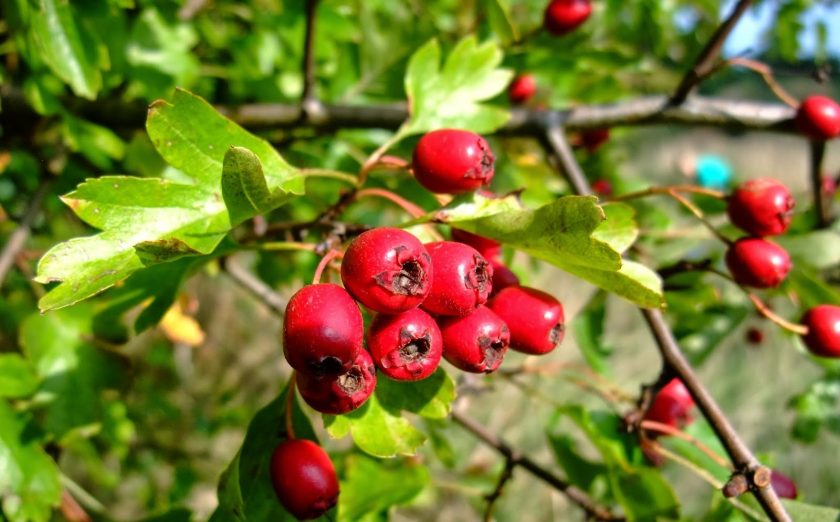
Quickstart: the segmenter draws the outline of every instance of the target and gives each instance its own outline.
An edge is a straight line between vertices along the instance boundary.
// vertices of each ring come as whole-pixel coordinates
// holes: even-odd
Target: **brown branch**
[[[676,342],[672,333],[660,311],[652,309],[640,309],[650,328],[663,359],[665,372],[670,372],[681,379],[691,394],[700,410],[712,427],[727,452],[735,470],[741,471],[751,478],[754,472],[762,467],[755,457],[740,438],[719,407],[696,375]],[[765,512],[771,519],[785,522],[791,520],[772,488],[751,484],[753,492]],[[561,165],[561,172],[567,175],[571,172],[581,172],[573,155],[568,154],[562,149],[551,149]],[[591,188],[583,176],[585,186],[580,190],[579,194],[591,194]],[[546,132],[546,141],[553,142],[549,137],[550,127]],[[569,183],[573,186],[581,182],[569,179]]]
[[[501,496],[508,481],[512,480],[515,463],[512,459],[506,459],[504,468],[498,479],[497,484],[493,492],[492,492],[485,497],[487,504],[485,509],[483,518],[484,522],[492,522],[493,514],[497,501]]]
[[[499,437],[471,418],[453,409],[452,416],[453,421],[460,425],[502,455],[515,466],[519,466],[555,489],[563,493],[573,502],[579,506],[593,519],[603,521],[620,521],[625,519],[613,514],[606,508],[598,504],[582,490],[560,478],[525,455],[514,449]]]
[[[0,254],[0,288],[4,284],[6,276],[11,268],[15,263],[16,258],[24,246],[30,234],[32,224],[40,211],[44,199],[52,185],[52,181],[46,181],[41,183],[29,204],[28,208],[18,224],[17,228],[13,231]]]
[[[827,198],[823,189],[822,176],[822,167],[825,154],[826,145],[824,141],[810,141],[810,161],[811,185],[815,211],[819,228],[827,228],[831,223],[830,198]]]
[[[230,257],[221,258],[222,269],[236,282],[251,293],[265,304],[282,318],[287,304],[286,299],[272,289],[261,280],[237,263]]]
[[[726,39],[752,2],[752,0],[740,0],[729,17],[717,28],[714,34],[700,53],[691,69],[685,74],[670,101],[670,105],[679,105],[683,103],[692,89],[698,85],[708,74],[715,70],[716,63]]]
[[[317,120],[323,117],[323,107],[316,94],[316,83],[314,57],[314,41],[316,14],[318,4],[318,0],[307,0],[306,5],[306,24],[304,42],[302,69],[302,74],[304,83],[301,101],[301,107],[305,120]]]

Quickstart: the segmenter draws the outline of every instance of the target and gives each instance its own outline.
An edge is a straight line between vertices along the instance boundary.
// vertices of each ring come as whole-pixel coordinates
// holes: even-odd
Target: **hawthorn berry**
[[[283,347],[285,358],[294,369],[320,376],[336,376],[350,369],[359,352],[363,350],[364,328],[362,316],[358,306],[346,290],[335,284],[325,283],[304,286],[291,297],[285,311],[283,329]]]
[[[327,512],[337,503],[339,492],[339,484],[334,466],[326,452],[315,442],[303,439],[289,439],[277,445],[271,457],[270,472],[275,492],[280,502],[287,511],[300,520],[307,520],[317,518]]]
[[[372,310],[383,313],[398,313],[417,306],[425,299],[431,289],[432,271],[431,259],[425,247],[415,236],[401,229],[385,227],[381,227],[364,232],[355,239],[346,250],[341,266],[341,277],[345,287],[361,303]]]
[[[498,241],[475,234],[459,229],[452,229],[451,233],[452,241],[463,243],[472,247],[488,260],[495,257],[499,256],[501,252],[501,245]]]
[[[451,241],[439,241],[426,244],[435,272],[431,290],[421,307],[433,314],[451,316],[464,316],[486,302],[492,288],[493,268],[479,252],[468,245]]]
[[[581,143],[586,150],[591,153],[594,152],[609,139],[609,128],[603,128],[601,129],[595,129],[586,131],[581,134]]]
[[[795,499],[799,496],[795,482],[788,476],[779,471],[774,469],[775,470],[771,470],[771,485],[777,496],[781,498]]]
[[[524,104],[530,100],[536,92],[537,86],[535,77],[530,74],[522,74],[515,77],[509,86],[508,91],[508,96],[511,103],[516,104]]]
[[[370,354],[365,349],[361,349],[348,371],[336,376],[319,376],[304,372],[298,372],[296,376],[297,386],[300,395],[309,406],[322,413],[338,415],[352,411],[360,407],[370,396],[373,392],[376,384],[376,370]]]
[[[490,263],[493,269],[491,297],[495,295],[503,289],[508,287],[519,286],[520,281],[517,275],[504,264],[500,261],[496,259],[491,259]]]
[[[443,356],[452,365],[464,371],[475,373],[490,373],[498,368],[510,344],[510,331],[506,323],[496,314],[485,306],[480,306],[468,315],[463,317],[446,317],[439,320],[440,327],[443,338]]]
[[[521,286],[511,286],[500,291],[487,305],[509,326],[511,339],[510,348],[524,353],[537,355],[549,353],[560,344],[565,334],[564,311],[561,303],[551,295],[533,288]]]
[[[442,129],[427,133],[419,141],[413,152],[412,168],[417,181],[431,192],[457,194],[470,192],[489,184],[494,174],[494,156],[485,139],[477,134],[465,130],[449,129]]]
[[[803,336],[803,340],[808,349],[814,354],[821,357],[840,358],[840,306],[823,304],[816,306],[808,310],[801,321],[808,329],[808,333]]]
[[[803,100],[797,111],[796,118],[796,126],[801,133],[814,140],[825,141],[840,136],[840,105],[832,99],[826,96],[812,95]]]
[[[770,241],[761,238],[745,237],[730,245],[726,253],[725,261],[735,281],[740,285],[757,288],[773,288],[778,286],[786,277],[792,266],[791,260],[788,253],[780,246]]]
[[[594,181],[591,186],[594,193],[600,196],[611,196],[613,192],[613,187],[609,180],[602,178]]]
[[[734,190],[728,199],[727,210],[730,221],[736,226],[752,235],[760,237],[783,234],[790,224],[792,211],[795,205],[795,201],[787,187],[777,180],[768,178],[760,178],[747,181]]]
[[[585,22],[591,13],[592,9],[590,0],[552,0],[545,9],[543,26],[549,33],[555,36],[561,36],[572,31]]]
[[[750,327],[746,332],[745,336],[747,341],[751,344],[758,345],[762,343],[764,338],[764,333],[759,329],[754,327]]]
[[[378,314],[368,328],[367,341],[374,363],[386,376],[398,381],[417,381],[429,377],[439,366],[443,349],[440,329],[434,319],[424,311],[416,308],[396,315]]]
[[[694,404],[693,398],[681,380],[673,377],[655,396],[649,408],[645,414],[644,419],[661,423],[676,428],[682,428],[693,420],[690,411]]]

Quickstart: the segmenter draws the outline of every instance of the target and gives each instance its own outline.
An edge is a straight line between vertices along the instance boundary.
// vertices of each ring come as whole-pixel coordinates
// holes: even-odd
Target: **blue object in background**
[[[729,163],[723,158],[719,156],[707,154],[702,154],[697,160],[695,171],[696,175],[696,180],[699,185],[705,188],[720,190],[724,190],[728,188],[732,178],[732,169]]]

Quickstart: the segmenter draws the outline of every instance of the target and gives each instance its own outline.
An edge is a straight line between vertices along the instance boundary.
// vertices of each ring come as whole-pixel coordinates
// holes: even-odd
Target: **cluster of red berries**
[[[731,222],[751,235],[739,239],[730,245],[725,256],[726,263],[735,281],[742,286],[758,288],[775,288],[787,277],[792,265],[789,254],[781,247],[765,237],[782,234],[788,229],[795,202],[786,186],[775,180],[763,178],[748,181],[737,188],[729,197],[727,211]],[[809,330],[803,337],[804,343],[813,354],[824,357],[840,358],[840,306],[824,304],[813,307],[802,317],[802,323]]]
[[[344,287],[329,283],[309,285],[298,291],[289,301],[284,320],[284,355],[296,372],[300,396],[314,409],[328,414],[342,414],[360,407],[374,391],[378,371],[392,379],[402,381],[420,381],[434,373],[443,358],[461,370],[478,373],[491,372],[498,368],[508,347],[530,354],[542,354],[550,351],[563,339],[564,319],[562,305],[553,297],[536,289],[519,286],[516,277],[499,260],[499,243],[459,231],[454,236],[462,241],[440,241],[424,244],[411,234],[400,229],[384,227],[362,233],[348,246],[341,264],[341,276]],[[375,314],[366,331],[357,301]],[[496,293],[489,299],[495,285]]]

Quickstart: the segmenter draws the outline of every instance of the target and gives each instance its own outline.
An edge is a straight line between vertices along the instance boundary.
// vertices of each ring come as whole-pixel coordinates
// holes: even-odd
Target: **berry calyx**
[[[347,372],[334,376],[318,376],[299,371],[296,377],[297,387],[301,397],[310,407],[322,413],[337,415],[352,411],[360,407],[370,396],[373,392],[376,384],[376,369],[370,355],[366,350],[362,349]]]
[[[412,309],[396,315],[377,314],[368,330],[367,341],[374,363],[386,376],[398,381],[417,381],[429,377],[439,366],[443,350],[441,333],[436,322],[429,314],[419,309]]]
[[[533,288],[521,286],[513,286],[501,290],[487,305],[509,326],[511,339],[510,348],[525,353],[537,355],[545,354],[555,349],[562,341],[565,334],[564,311],[561,303],[551,295]]]
[[[555,36],[562,36],[572,31],[585,22],[591,13],[592,9],[590,0],[552,0],[548,5],[545,11],[543,25],[546,30],[551,34]]]
[[[644,419],[664,424],[676,428],[684,427],[692,421],[691,409],[694,405],[693,398],[681,380],[673,377],[655,396],[648,410],[644,415]]]
[[[284,355],[291,367],[299,371],[321,376],[336,376],[350,369],[359,352],[363,350],[364,328],[362,316],[357,304],[345,289],[337,285],[326,283],[304,286],[291,297],[285,311],[283,329],[283,345]]]
[[[457,194],[470,192],[490,183],[494,174],[494,156],[485,139],[477,134],[465,130],[449,129],[442,129],[427,133],[419,141],[413,152],[412,169],[418,182],[431,192]]]
[[[480,306],[467,316],[441,318],[439,322],[443,339],[443,356],[452,365],[464,371],[475,373],[489,373],[495,371],[501,363],[510,343],[510,332],[506,323],[496,314],[485,306]]]
[[[799,496],[795,482],[788,476],[779,471],[774,469],[775,470],[771,470],[771,485],[777,496],[781,498],[795,499]]]
[[[270,472],[275,492],[280,502],[287,511],[300,520],[307,520],[317,518],[327,512],[337,503],[339,492],[339,484],[334,466],[326,452],[317,443],[303,439],[289,439],[278,444],[271,457]]]
[[[492,288],[493,268],[477,250],[467,245],[451,241],[440,241],[425,244],[426,248],[431,257],[435,272],[431,290],[427,298],[422,304],[422,308],[433,314],[451,316],[464,316],[486,302]]]
[[[739,239],[728,248],[725,258],[726,263],[736,283],[743,286],[758,288],[773,288],[778,286],[786,277],[792,266],[791,260],[788,253],[780,246],[768,240],[758,238],[749,237]]]
[[[814,95],[806,98],[800,105],[797,111],[795,122],[798,129],[801,133],[814,140],[825,141],[840,136],[840,105],[831,98],[819,95]]]
[[[489,260],[500,255],[501,251],[501,243],[495,240],[459,229],[452,229],[451,233],[452,241],[462,243],[471,246],[476,250],[484,257]]]
[[[365,306],[378,312],[387,313],[398,313],[418,306],[426,297],[431,288],[432,266],[428,252],[421,242],[412,234],[397,228],[382,227],[367,231],[358,236],[348,247],[343,258],[341,268],[341,278],[348,291]]]
[[[808,310],[801,321],[808,329],[808,333],[803,336],[803,340],[806,346],[813,354],[821,357],[840,358],[840,306],[830,305],[825,304],[816,306]]]
[[[508,91],[508,98],[512,104],[524,104],[532,98],[536,92],[537,86],[535,77],[530,74],[522,74],[515,77],[509,86]]]
[[[730,221],[736,226],[752,235],[760,237],[783,234],[790,225],[792,211],[795,205],[795,201],[787,187],[775,179],[765,178],[760,178],[747,181],[738,187],[731,195],[728,200],[727,211]]]

